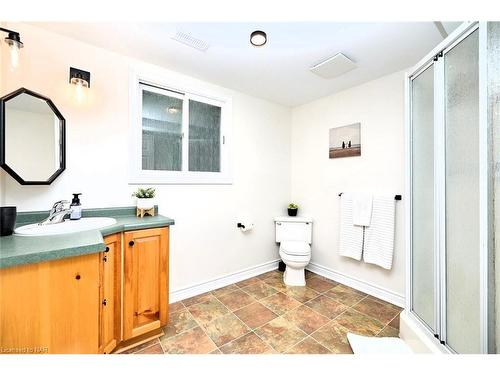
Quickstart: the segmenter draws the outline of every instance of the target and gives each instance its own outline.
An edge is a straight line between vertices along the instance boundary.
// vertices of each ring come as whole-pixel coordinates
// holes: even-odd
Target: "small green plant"
[[[288,206],[288,209],[298,209],[299,207],[298,205],[294,203],[290,203]]]
[[[155,196],[155,189],[153,188],[139,188],[131,195],[138,198],[154,198]]]

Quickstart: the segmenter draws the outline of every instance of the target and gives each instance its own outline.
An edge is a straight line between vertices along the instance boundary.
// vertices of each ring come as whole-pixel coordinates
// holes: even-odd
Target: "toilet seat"
[[[299,241],[283,241],[280,245],[280,249],[284,254],[296,256],[310,256],[311,252],[311,248],[309,244],[307,242]]]

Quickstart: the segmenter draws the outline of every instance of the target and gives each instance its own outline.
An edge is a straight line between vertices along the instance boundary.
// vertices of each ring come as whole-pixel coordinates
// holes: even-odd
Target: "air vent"
[[[172,37],[172,39],[177,41],[183,44],[196,49],[204,52],[209,48],[209,44],[206,42],[200,39],[196,38],[189,34],[181,31],[177,31]]]
[[[335,78],[352,70],[358,66],[353,61],[341,53],[337,53],[337,54],[317,64],[310,68],[310,71],[314,73],[323,78],[330,79]]]

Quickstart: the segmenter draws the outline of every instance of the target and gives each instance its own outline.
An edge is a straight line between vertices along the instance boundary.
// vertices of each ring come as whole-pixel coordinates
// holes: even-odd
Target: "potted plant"
[[[155,190],[154,188],[139,188],[131,195],[137,198],[137,202],[136,204],[137,208],[142,209],[149,209],[154,208],[154,204]]]
[[[288,215],[291,216],[297,216],[299,206],[297,205],[298,204],[290,203],[287,208],[288,210]]]

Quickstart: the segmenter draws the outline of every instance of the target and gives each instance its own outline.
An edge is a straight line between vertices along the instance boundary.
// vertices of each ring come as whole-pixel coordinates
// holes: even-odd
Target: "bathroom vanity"
[[[168,318],[168,292],[169,226],[174,224],[174,220],[161,216],[135,218],[135,208],[88,210],[83,215],[108,216],[115,218],[117,223],[100,229],[66,234],[39,236],[24,236],[14,235],[0,238],[0,353],[105,353],[118,352],[160,336]],[[26,222],[34,222],[34,213]]]

